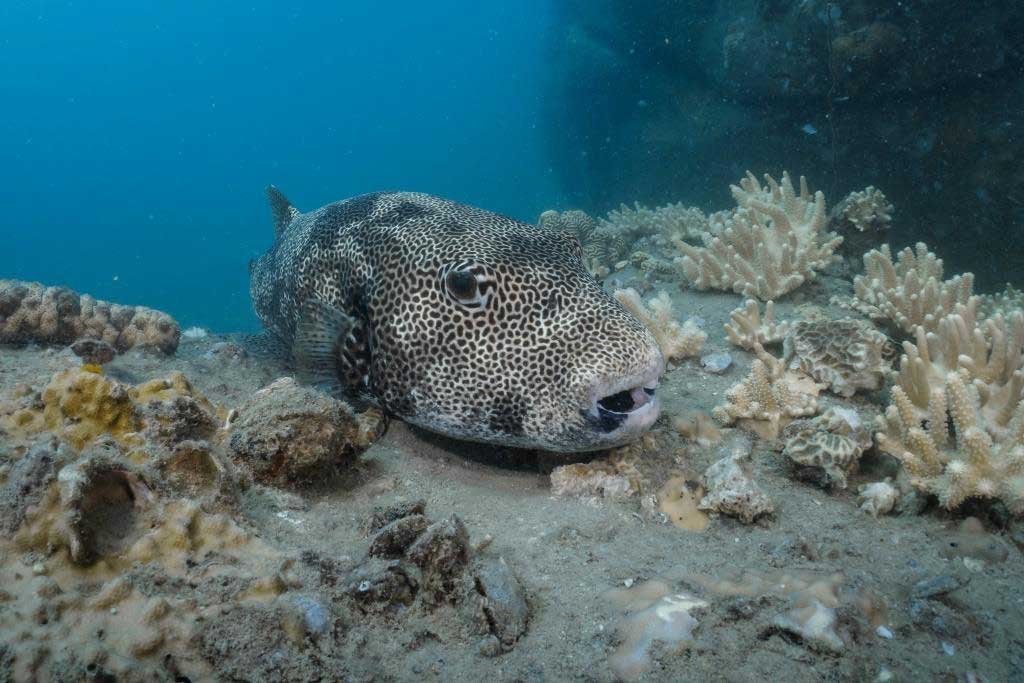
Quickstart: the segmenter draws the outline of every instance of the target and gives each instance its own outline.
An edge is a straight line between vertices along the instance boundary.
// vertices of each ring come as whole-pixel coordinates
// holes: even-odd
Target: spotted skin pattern
[[[565,451],[595,450],[635,439],[641,431],[595,415],[595,396],[621,378],[658,376],[664,364],[651,333],[602,290],[584,266],[579,241],[569,233],[551,231],[420,192],[372,193],[328,205],[306,214],[284,214],[275,246],[251,266],[251,296],[265,328],[296,354],[297,329],[311,299],[331,305],[356,321],[352,331],[336,351],[345,358],[339,381],[350,391],[367,393],[387,411],[411,423],[453,437],[505,445]]]

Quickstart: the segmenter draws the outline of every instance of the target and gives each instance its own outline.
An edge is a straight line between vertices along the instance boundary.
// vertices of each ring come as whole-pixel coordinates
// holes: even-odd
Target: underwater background
[[[228,3],[103,0],[99,2],[8,2],[0,4],[0,77],[5,102],[0,117],[0,201],[5,209],[0,271],[7,277],[64,284],[106,300],[141,303],[170,312],[183,324],[222,330],[257,329],[249,298],[247,263],[272,245],[273,228],[263,189],[273,182],[303,211],[368,191],[398,189],[430,192],[532,221],[555,200],[555,185],[539,131],[544,29],[550,17],[546,3],[396,2],[383,7],[377,2]]]
[[[680,201],[711,212],[731,205],[728,188],[746,172],[803,175],[833,203],[850,191],[874,184],[898,207],[889,236],[896,249],[921,239],[937,248],[950,272],[974,271],[979,291],[994,291],[1021,279],[1024,256],[1024,173],[1019,162],[1024,122],[1024,8],[1007,0],[956,3],[806,0],[677,1],[535,0],[519,3],[418,3],[324,2],[276,3],[213,4],[194,2],[9,2],[0,7],[0,77],[6,103],[0,115],[0,193],[6,226],[0,268],[9,277],[64,284],[102,298],[164,309],[184,323],[223,331],[256,329],[248,295],[246,263],[270,246],[271,228],[263,188],[275,183],[302,211],[367,191],[401,189],[433,193],[533,222],[544,209],[583,209],[596,216],[636,200],[650,207]]]

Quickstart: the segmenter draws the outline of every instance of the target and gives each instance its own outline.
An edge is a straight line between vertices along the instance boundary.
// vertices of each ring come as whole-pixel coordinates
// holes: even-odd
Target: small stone
[[[397,519],[388,524],[377,533],[371,542],[368,552],[370,556],[386,558],[397,558],[402,556],[406,550],[426,529],[429,525],[427,518],[421,514],[414,514]]]
[[[94,365],[102,365],[110,362],[116,355],[116,351],[110,344],[98,339],[86,338],[79,340],[72,344],[71,349],[74,354],[82,359],[83,363]]]
[[[32,565],[32,570],[35,575],[42,575],[46,574],[46,568],[44,564],[40,562],[38,562]]]
[[[493,635],[488,635],[481,640],[478,645],[478,650],[479,654],[485,657],[496,657],[502,654],[503,651],[501,643],[497,637]]]
[[[961,583],[954,577],[947,575],[942,575],[929,579],[924,579],[916,583],[912,590],[912,595],[917,598],[922,598],[927,599],[946,594],[961,587]]]
[[[880,637],[889,640],[893,639],[894,635],[892,631],[884,625],[881,625],[876,628],[876,634]]]
[[[956,652],[955,647],[951,644],[947,642],[943,641],[941,644],[942,649],[945,654],[949,656],[954,656]]]
[[[293,604],[299,611],[302,615],[307,632],[313,634],[322,635],[328,631],[330,624],[329,614],[326,608],[318,601],[308,596],[302,595],[298,595],[292,600]]]
[[[701,359],[702,367],[707,371],[713,374],[720,374],[726,371],[732,365],[732,357],[730,353],[726,352],[717,352],[705,355]]]

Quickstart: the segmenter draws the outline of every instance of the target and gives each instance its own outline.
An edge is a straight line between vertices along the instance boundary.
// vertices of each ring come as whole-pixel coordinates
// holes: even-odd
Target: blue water
[[[73,2],[10,0],[0,6],[0,276],[67,285],[104,299],[165,309],[185,325],[202,325],[220,332],[258,328],[248,297],[247,262],[271,245],[272,229],[263,191],[268,182],[279,186],[302,211],[370,190],[403,189],[430,192],[531,221],[557,202],[555,182],[545,157],[540,121],[547,8],[545,2],[392,1],[239,2],[94,0]]]

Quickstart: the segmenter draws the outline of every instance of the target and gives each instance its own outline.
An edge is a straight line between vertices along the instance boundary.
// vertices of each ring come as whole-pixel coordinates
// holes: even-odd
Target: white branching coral
[[[701,290],[712,289],[735,292],[765,301],[777,298],[811,280],[835,259],[834,251],[843,242],[841,237],[824,231],[827,221],[824,196],[820,191],[811,196],[805,179],[801,177],[798,195],[787,172],[780,183],[766,174],[764,187],[749,171],[746,177],[730,189],[738,206],[717,236],[707,232],[702,235],[703,247],[695,247],[677,239],[675,245],[684,255],[676,260],[685,277]]]
[[[789,331],[789,323],[775,321],[774,310],[774,302],[770,300],[766,303],[764,316],[762,318],[758,302],[749,298],[742,307],[733,310],[730,314],[731,324],[727,322],[724,326],[729,342],[734,345],[752,351],[758,343],[763,346],[782,342]]]
[[[615,290],[614,295],[621,305],[638,319],[651,331],[666,361],[677,361],[684,358],[697,355],[708,335],[691,320],[681,323],[673,317],[673,304],[667,292],[661,291],[645,305],[637,290],[630,288],[625,290]]]
[[[876,436],[880,449],[896,457],[904,466],[915,488],[937,496],[944,508],[954,509],[970,498],[1001,499],[1014,515],[1024,515],[1024,404],[1019,403],[1000,440],[996,441],[986,428],[986,422],[981,413],[979,394],[975,385],[969,384],[966,370],[948,376],[945,386],[931,392],[926,410],[934,418],[923,423],[919,418],[917,408],[899,386],[893,389],[893,402],[879,426],[883,429]],[[951,419],[947,422],[947,411]]]
[[[857,310],[875,320],[888,320],[905,333],[912,333],[917,326],[922,326],[927,331],[934,331],[942,318],[954,311],[957,305],[966,305],[973,294],[973,274],[967,273],[943,281],[943,262],[922,243],[918,242],[913,250],[906,248],[899,252],[895,264],[888,245],[882,245],[879,250],[872,250],[864,255],[865,273],[854,279],[855,298],[850,304]]]
[[[927,333],[921,326],[916,329],[916,344],[905,342],[897,384],[892,390],[892,402],[879,424],[880,430],[876,437],[880,449],[901,460],[915,488],[937,496],[944,507],[952,510],[971,497],[1001,499],[1015,514],[1024,515],[1024,312],[1017,311],[1006,320],[1001,315],[978,324],[975,319],[976,300],[971,305],[958,307],[958,312],[941,320],[936,333]]]
[[[815,397],[820,387],[804,375],[787,371],[783,361],[773,357],[759,345],[755,348],[758,358],[753,362],[749,375],[726,392],[727,403],[716,407],[713,412],[714,418],[724,425],[735,424],[768,440],[773,440],[778,437],[781,429],[794,419],[817,414],[819,406]]]

